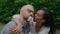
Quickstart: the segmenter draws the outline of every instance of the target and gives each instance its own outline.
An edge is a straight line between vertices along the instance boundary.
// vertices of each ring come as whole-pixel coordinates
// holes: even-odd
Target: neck
[[[26,18],[21,15],[21,16],[23,20],[22,21],[23,27],[27,26],[28,22],[27,23],[27,18]]]
[[[24,15],[21,15],[22,19],[25,21],[28,19],[22,16]]]
[[[37,33],[39,32],[42,26],[42,23],[41,22],[37,22],[36,25],[36,29],[35,29]]]
[[[43,26],[42,25],[42,23],[40,22],[35,24],[39,27]]]
[[[42,26],[42,21],[40,21],[36,23],[38,27],[39,26]]]

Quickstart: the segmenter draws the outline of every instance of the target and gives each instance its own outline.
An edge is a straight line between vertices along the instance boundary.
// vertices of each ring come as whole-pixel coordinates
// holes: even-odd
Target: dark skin
[[[43,19],[44,13],[44,11],[43,10],[39,10],[35,16],[36,25],[35,28],[37,29],[35,29],[37,33],[39,32],[41,28],[43,23],[44,23],[45,19]]]

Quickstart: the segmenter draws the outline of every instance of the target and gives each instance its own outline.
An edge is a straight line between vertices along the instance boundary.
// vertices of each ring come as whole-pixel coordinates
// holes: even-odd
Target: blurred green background
[[[47,7],[53,14],[56,27],[58,29],[60,29],[60,0],[0,0],[0,24],[1,22],[0,27],[0,32],[2,28],[3,28],[4,24],[9,22],[14,14],[19,14],[20,13],[20,9],[23,5],[30,4],[34,6],[35,10],[36,13],[37,11],[37,10],[43,7]],[[56,31],[59,32],[60,32],[59,30]],[[2,23],[3,23],[3,24],[2,25]]]

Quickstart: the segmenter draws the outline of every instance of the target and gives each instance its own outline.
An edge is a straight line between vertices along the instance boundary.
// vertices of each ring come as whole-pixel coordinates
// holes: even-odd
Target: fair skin
[[[13,19],[17,25],[17,27],[16,28],[20,31],[22,31],[22,27],[21,23],[22,21],[21,22],[22,18],[25,22],[26,20],[24,20],[29,18],[27,17],[33,16],[33,14],[34,10],[32,6],[27,6],[25,9],[20,11],[20,15],[23,17],[19,19],[17,18],[15,18]],[[26,25],[25,26],[28,24],[26,23],[25,23]],[[22,33],[21,32],[21,34],[22,34]]]

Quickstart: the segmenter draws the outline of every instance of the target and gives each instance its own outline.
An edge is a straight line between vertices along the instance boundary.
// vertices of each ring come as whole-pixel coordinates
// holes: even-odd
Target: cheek
[[[35,18],[35,20],[39,20],[40,19],[37,15]]]
[[[30,16],[30,12],[29,14],[27,11],[26,16]]]
[[[24,15],[26,18],[28,16],[27,12],[25,12]]]
[[[41,19],[43,19],[42,15],[40,18]]]

